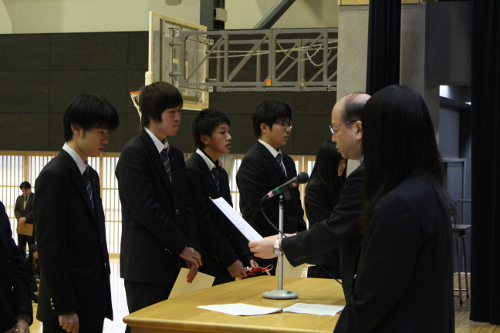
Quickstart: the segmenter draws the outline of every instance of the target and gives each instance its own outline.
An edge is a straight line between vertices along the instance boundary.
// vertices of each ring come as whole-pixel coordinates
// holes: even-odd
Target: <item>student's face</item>
[[[345,159],[341,159],[339,162],[338,169],[338,176],[340,177],[344,173],[346,166],[347,161]]]
[[[110,132],[108,129],[98,128],[87,131],[83,131],[82,129],[77,129],[73,127],[74,134],[73,139],[76,145],[75,150],[85,161],[89,157],[97,157],[101,153],[105,151],[106,146],[109,142],[108,135],[109,137]]]
[[[30,195],[31,191],[31,188],[23,188],[21,189],[23,194],[23,195],[27,196]]]
[[[34,259],[38,259],[38,252],[36,251],[33,252],[33,257]]]
[[[260,139],[272,146],[273,148],[277,149],[282,146],[286,145],[290,137],[291,132],[291,128],[287,125],[291,123],[289,118],[285,118],[283,119],[278,119],[273,123],[271,129],[269,124],[261,124],[261,129],[262,133]],[[282,126],[282,123],[287,124]]]
[[[223,154],[230,153],[231,148],[231,144],[232,138],[230,134],[230,127],[226,124],[220,124],[213,132],[211,136],[203,135],[201,139],[207,152],[209,151],[213,152],[217,154]]]
[[[151,119],[151,125],[157,130],[157,134],[151,127],[152,132],[163,140],[166,136],[175,136],[179,130],[181,118],[181,113],[182,107],[178,107],[174,108],[169,108],[164,110],[161,116],[161,124]]]

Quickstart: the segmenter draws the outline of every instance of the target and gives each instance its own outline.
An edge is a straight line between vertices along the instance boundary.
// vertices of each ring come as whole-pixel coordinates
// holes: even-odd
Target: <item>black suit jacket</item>
[[[337,204],[335,208],[328,219],[314,224],[310,229],[295,236],[283,239],[282,243],[282,247],[285,254],[290,263],[295,266],[311,261],[320,256],[336,248],[340,249],[342,283],[346,300],[349,300],[352,290],[355,263],[360,247],[362,238],[361,233],[360,217],[364,208],[361,191],[363,176],[363,165],[361,165],[348,176],[345,182]]]
[[[27,201],[26,206],[25,208],[24,205],[24,195],[20,195],[16,200],[15,207],[14,211],[16,219],[18,220],[22,217],[26,217],[26,223],[34,224],[35,223],[33,213],[33,205],[35,194],[32,192]]]
[[[196,228],[190,193],[186,179],[184,157],[182,152],[174,147],[170,146],[169,153],[172,175],[172,184],[169,180],[160,155],[152,139],[144,129],[129,141],[123,148],[116,170],[120,199],[122,207],[122,230],[120,264],[121,277],[131,281],[162,285],[173,285],[181,267],[184,263],[179,256],[186,246],[192,247],[199,251]]]
[[[34,215],[37,222],[36,240],[41,274],[40,281],[40,292],[37,318],[43,322],[50,322],[54,316],[76,311],[80,320],[80,326],[93,326],[100,325],[105,317],[113,319],[109,276],[110,272],[105,230],[104,215],[100,193],[99,177],[96,171],[90,167],[90,179],[92,188],[94,205],[93,209],[80,172],[75,161],[66,151],[62,150],[59,155],[52,159],[43,169],[36,180],[37,195],[34,204]]]
[[[28,276],[24,268],[24,257],[12,238],[12,232],[9,220],[2,202],[0,202],[0,315],[0,332],[5,332],[9,330],[17,324],[17,315],[24,313],[30,318],[30,325],[32,316],[31,292],[29,284]]]
[[[307,184],[304,197],[306,213],[310,228],[316,223],[328,219],[332,212],[338,201],[341,190],[341,186],[340,183],[336,183],[334,188],[328,188],[326,184],[317,176],[313,175]],[[316,264],[321,266],[321,269],[325,271],[331,278],[341,278],[340,269],[340,253],[338,248],[308,262],[311,264]]]
[[[200,271],[214,276],[226,275],[230,275],[226,268],[239,258],[245,265],[253,257],[248,246],[248,242],[241,233],[226,217],[220,210],[209,198],[214,198],[223,197],[232,207],[232,203],[227,172],[222,168],[218,168],[220,175],[219,180],[220,192],[218,191],[212,174],[203,158],[195,152],[186,162],[188,180],[190,185],[195,206],[196,217],[200,240],[201,251],[203,264],[200,268]]]
[[[334,332],[406,332],[410,333],[445,332],[454,332],[454,311],[451,222],[442,209],[435,189],[429,176],[413,175],[380,199],[375,208],[370,223],[365,232],[352,296],[342,313]]]
[[[264,195],[297,175],[297,172],[292,158],[283,153],[283,162],[288,175],[285,175],[280,165],[265,146],[259,142],[249,150],[244,157],[238,170],[236,178],[240,194],[240,208],[243,217],[260,235],[264,237],[278,234],[277,229],[273,228],[266,220],[261,211],[261,199]],[[307,229],[303,218],[304,214],[302,207],[298,188],[294,188],[289,191],[291,195],[291,200],[285,200],[284,207],[284,215],[283,228],[285,233],[293,233]],[[274,225],[278,228],[279,216],[279,196],[274,197],[264,201],[263,208],[267,216]]]

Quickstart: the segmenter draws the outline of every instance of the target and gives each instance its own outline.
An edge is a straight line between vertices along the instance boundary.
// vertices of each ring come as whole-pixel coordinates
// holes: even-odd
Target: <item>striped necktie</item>
[[[217,167],[213,167],[211,171],[214,178],[217,189],[220,194],[220,173]]]
[[[84,185],[85,183],[86,190],[91,203],[92,208],[94,208],[94,205],[93,196],[90,178],[89,173],[89,168],[87,165],[87,167],[83,173]]]
[[[287,176],[286,170],[282,161],[282,155],[283,154],[279,153],[278,154],[276,157],[276,159],[278,163],[283,171],[286,177],[286,174]]]
[[[168,154],[168,148],[166,148],[162,150],[160,154],[166,171],[169,178],[169,181],[172,182],[171,167],[170,160]]]

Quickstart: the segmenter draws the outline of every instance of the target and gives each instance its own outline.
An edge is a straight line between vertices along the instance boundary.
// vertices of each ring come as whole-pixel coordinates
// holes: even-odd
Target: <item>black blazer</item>
[[[297,175],[297,172],[292,158],[283,153],[283,162],[288,175],[285,175],[280,165],[265,146],[258,142],[245,155],[238,170],[236,178],[240,194],[240,208],[243,217],[260,235],[264,237],[278,234],[277,230],[268,223],[261,212],[261,199],[264,195]],[[304,213],[301,202],[298,188],[294,188],[289,191],[291,195],[291,200],[285,200],[284,207],[284,219],[283,228],[285,233],[292,233],[305,230]],[[267,216],[274,225],[278,228],[279,216],[279,196],[274,197],[264,201],[263,208]]]
[[[336,182],[334,188],[328,188],[326,184],[317,176],[312,176],[306,186],[304,199],[306,212],[310,228],[316,223],[328,219],[332,212],[338,201],[342,185]],[[341,278],[340,269],[340,254],[338,248],[308,262],[311,264],[316,264],[321,266],[321,269],[328,273],[329,276],[333,278]]]
[[[31,292],[28,280],[28,276],[24,268],[24,257],[12,238],[12,232],[10,223],[3,204],[0,200],[0,315],[0,332],[5,332],[14,327],[17,323],[17,315],[23,313],[28,316],[31,324],[32,318],[32,309]]]
[[[16,219],[18,220],[22,217],[26,217],[26,223],[34,224],[35,223],[33,215],[33,205],[35,194],[32,192],[27,201],[26,206],[25,208],[24,205],[24,195],[21,195],[17,197],[14,211]]]
[[[350,297],[352,290],[353,279],[355,263],[360,247],[362,238],[361,233],[360,217],[364,208],[361,191],[363,176],[363,165],[361,165],[347,177],[340,195],[339,200],[333,211],[328,219],[314,224],[309,230],[301,233],[293,237],[289,237],[282,240],[282,247],[285,254],[290,263],[295,266],[311,261],[320,256],[336,248],[340,248],[342,284],[347,301]]]
[[[410,333],[445,332],[454,332],[454,311],[451,222],[442,209],[435,189],[429,177],[413,175],[380,199],[375,208],[370,223],[365,232],[352,297],[343,311],[334,332],[406,332]]]
[[[226,268],[239,258],[244,265],[248,265],[253,256],[248,246],[248,242],[237,228],[231,223],[214,203],[209,198],[214,198],[223,197],[232,207],[232,203],[227,172],[222,168],[218,168],[220,175],[219,180],[220,193],[218,191],[212,174],[203,158],[195,152],[186,162],[188,180],[192,193],[195,208],[197,224],[200,238],[200,242],[203,265],[200,267],[200,271],[214,276],[226,275],[230,275]]]
[[[122,230],[120,264],[121,277],[130,281],[173,286],[181,266],[186,264],[179,256],[186,246],[192,247],[199,251],[194,214],[191,197],[186,178],[183,152],[170,145],[169,153],[172,175],[172,184],[169,180],[160,155],[152,139],[146,131],[142,131],[126,143],[121,153],[116,170],[120,199],[122,207]]]
[[[36,238],[40,269],[40,291],[37,318],[43,322],[50,322],[54,316],[76,311],[79,317],[81,326],[93,326],[100,325],[105,317],[113,319],[109,276],[110,272],[105,230],[104,215],[100,193],[99,176],[95,170],[90,167],[90,178],[93,194],[94,210],[87,193],[82,175],[74,160],[66,151],[62,150],[59,155],[52,159],[43,169],[36,180],[37,195],[34,204],[34,215],[37,222]]]

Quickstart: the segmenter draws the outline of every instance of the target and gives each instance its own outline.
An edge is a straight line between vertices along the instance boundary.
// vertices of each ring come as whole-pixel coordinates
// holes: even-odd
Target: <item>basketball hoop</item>
[[[130,93],[131,98],[133,102],[133,103],[137,110],[139,115],[139,118],[141,118],[142,114],[140,110],[139,103],[139,96],[140,92],[138,91],[133,91],[131,92]]]

